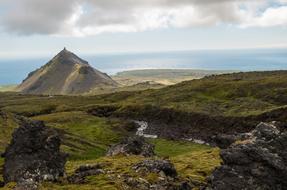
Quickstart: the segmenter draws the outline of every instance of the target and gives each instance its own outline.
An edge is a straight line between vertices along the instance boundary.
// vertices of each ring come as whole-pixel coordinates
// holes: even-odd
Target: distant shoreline
[[[97,69],[110,75],[114,75],[120,72],[133,70],[152,69],[174,69],[178,70],[182,69],[186,70],[191,69],[195,70],[236,71],[243,71],[241,72],[254,71],[287,70],[287,49],[265,49],[231,50],[209,50],[187,51],[154,52],[149,53],[145,52],[137,53],[107,54],[87,55],[81,56],[88,61],[90,65]],[[18,84],[32,71],[40,67],[49,61],[49,58],[28,59],[22,59],[16,58],[7,60],[0,59],[0,85],[9,84]]]

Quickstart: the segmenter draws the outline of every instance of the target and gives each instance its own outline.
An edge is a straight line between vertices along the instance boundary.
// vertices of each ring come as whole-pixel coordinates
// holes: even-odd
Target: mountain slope
[[[64,49],[45,65],[38,69],[30,73],[26,79],[16,89],[24,93],[35,94],[79,94],[86,93],[95,88],[106,87],[116,87],[117,83],[111,79],[108,75],[97,70],[91,67],[86,61],[81,59],[71,52]]]

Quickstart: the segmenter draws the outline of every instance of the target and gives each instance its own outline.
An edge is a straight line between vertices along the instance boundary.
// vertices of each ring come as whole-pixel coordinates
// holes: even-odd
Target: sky
[[[287,47],[287,0],[0,0],[0,58],[13,58],[32,57],[51,56],[65,47],[72,51],[83,54],[91,54],[135,52],[172,51],[207,49],[234,49],[257,48],[276,48]]]

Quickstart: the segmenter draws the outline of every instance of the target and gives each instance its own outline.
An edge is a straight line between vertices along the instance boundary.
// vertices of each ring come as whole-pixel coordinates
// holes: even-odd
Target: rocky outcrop
[[[156,180],[152,183],[151,183],[147,181],[142,178],[137,179],[133,178],[128,178],[124,181],[128,186],[133,188],[135,189],[148,190],[152,189],[153,190],[191,190],[191,186],[186,182],[181,179],[177,177],[177,172],[174,166],[169,160],[153,159],[147,159],[149,160],[144,160],[134,165],[132,168],[138,175],[143,176],[147,176],[152,174],[156,174],[158,176]]]
[[[214,136],[213,139],[215,144],[220,148],[227,148],[233,143],[237,140],[238,140],[238,137],[235,135],[222,134],[218,134]]]
[[[175,177],[177,176],[177,172],[173,164],[168,160],[145,160],[141,162],[136,164],[133,168],[137,172],[147,172],[152,173],[150,172],[157,173],[162,173],[164,176]]]
[[[22,119],[20,127],[14,131],[10,145],[6,149],[3,155],[5,159],[3,171],[3,177],[5,183],[13,182],[17,182],[18,186],[23,186],[28,188],[26,189],[32,189],[36,187],[38,182],[43,181],[57,181],[61,177],[65,175],[65,171],[64,167],[66,162],[66,155],[60,152],[60,147],[61,141],[56,131],[45,126],[43,122],[26,120],[27,119]]]
[[[154,150],[154,145],[151,144],[145,141],[146,140],[142,137],[134,136],[125,139],[121,142],[118,144],[112,146],[108,151],[107,156],[113,156],[122,154],[123,155],[141,155],[147,157],[149,157],[155,155]]]
[[[223,161],[222,165],[214,171],[209,180],[209,187],[206,189],[223,190],[229,189],[238,190],[244,189],[249,190],[259,189],[266,190],[287,190],[287,132],[280,132],[273,124],[261,123],[250,133],[243,134],[244,137],[241,141],[237,141],[228,148],[221,151],[221,157]]]
[[[101,165],[99,164],[95,164],[97,165],[83,165],[76,169],[74,174],[73,175],[68,177],[68,179],[69,183],[80,184],[84,184],[86,181],[86,177],[91,176],[102,174],[104,173],[104,170],[103,170]]]

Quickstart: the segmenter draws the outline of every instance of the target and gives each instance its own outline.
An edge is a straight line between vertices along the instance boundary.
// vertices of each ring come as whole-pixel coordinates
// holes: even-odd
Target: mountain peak
[[[108,75],[97,70],[88,64],[88,62],[78,57],[78,56],[64,48],[50,61],[45,65],[38,69],[30,73],[26,79],[22,83],[18,88],[20,92],[35,94],[76,94],[87,93],[94,88],[106,86],[112,87],[116,87],[117,83],[111,79]]]
[[[52,60],[52,62],[57,63],[68,64],[72,65],[76,64],[80,64],[89,65],[88,62],[80,58],[75,54],[72,52],[67,50],[65,46],[64,49],[59,52]]]
[[[59,52],[58,55],[61,54],[73,54],[73,53],[67,50],[65,46],[64,49]]]

